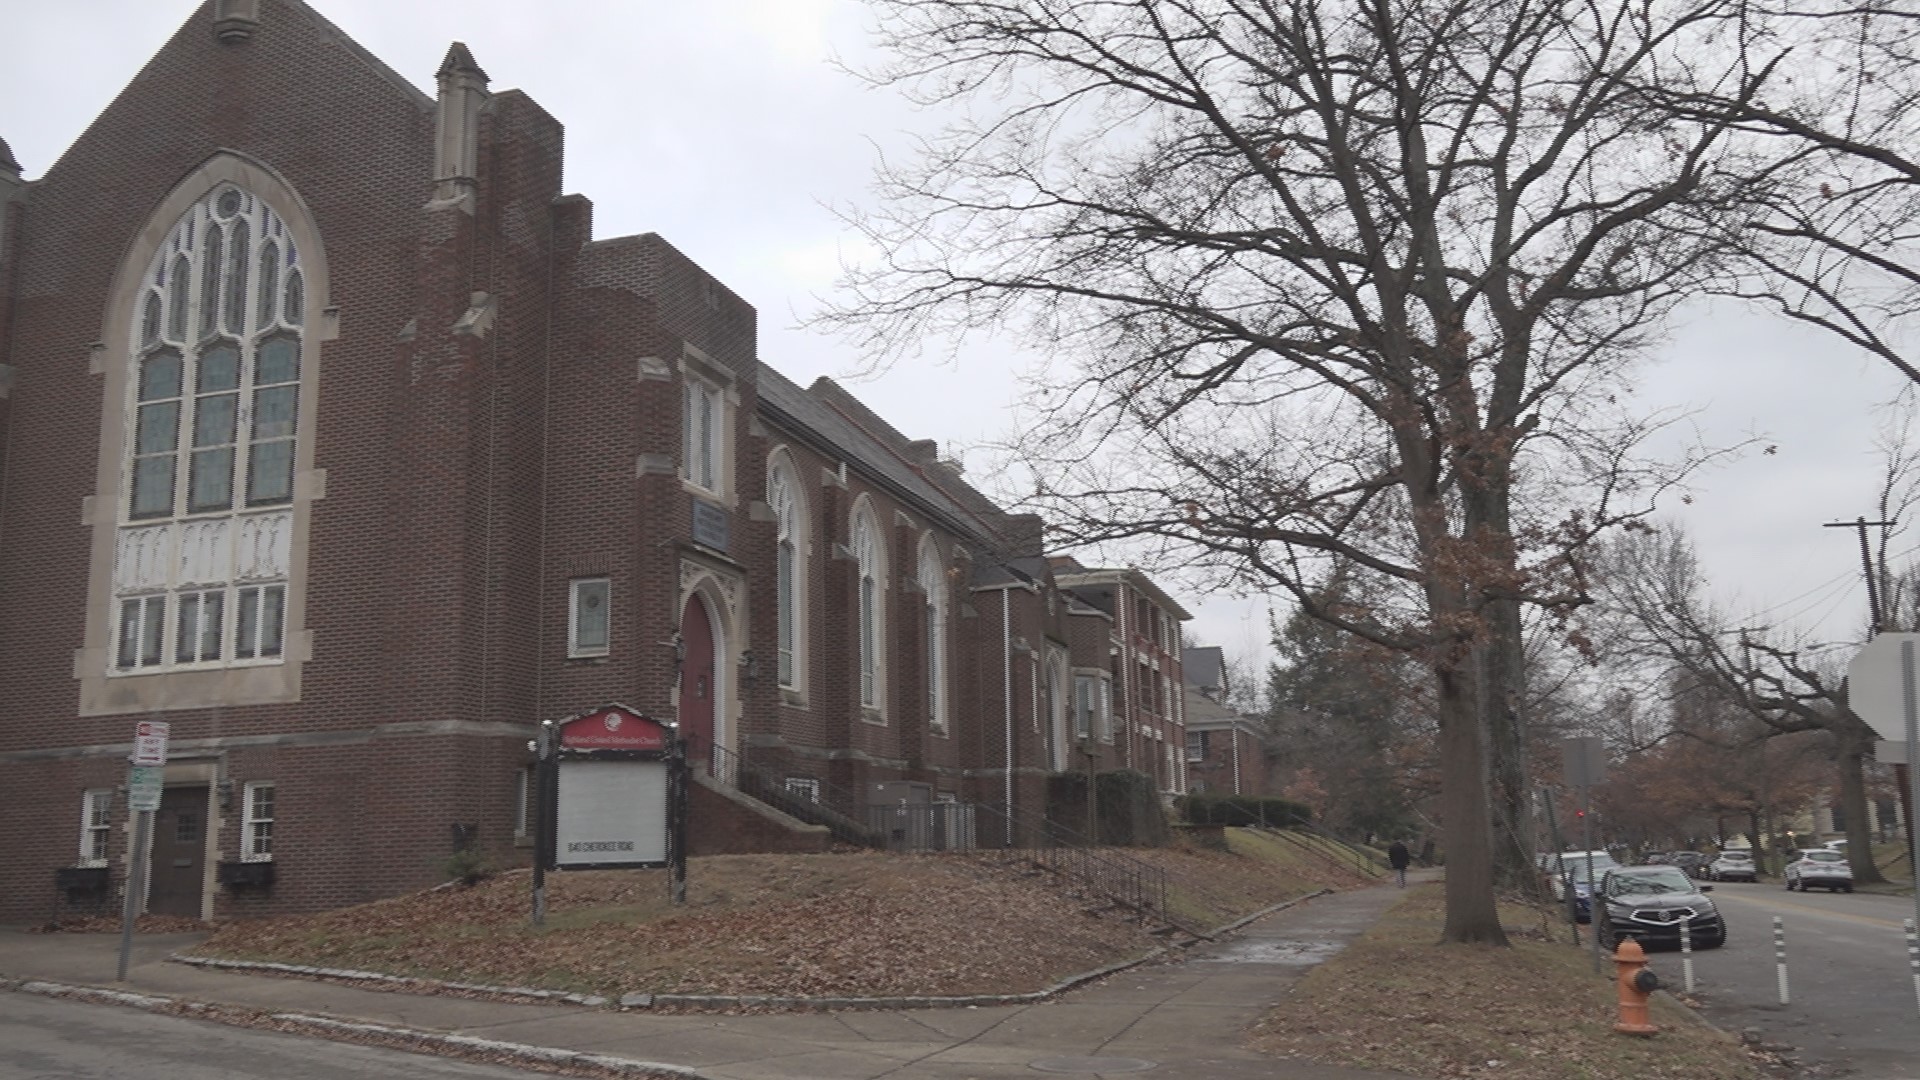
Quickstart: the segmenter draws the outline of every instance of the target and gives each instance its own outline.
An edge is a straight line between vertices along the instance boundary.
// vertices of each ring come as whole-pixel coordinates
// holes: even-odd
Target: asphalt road
[[[1757,1028],[1765,1042],[1789,1044],[1812,1076],[1853,1076],[1865,1080],[1920,1079],[1920,1008],[1906,954],[1903,921],[1914,916],[1912,898],[1871,895],[1787,892],[1777,880],[1757,883],[1718,883],[1711,894],[1728,923],[1729,939],[1725,948],[1695,953],[1696,995],[1709,1019],[1731,1032]],[[1771,918],[1781,916],[1785,932],[1790,1004],[1779,1006]],[[1655,952],[1653,966],[1669,987],[1681,988],[1681,965],[1678,953]]]
[[[406,1078],[457,1078],[461,1080],[519,1080],[544,1074],[454,1061],[436,1057],[229,1026],[110,1006],[0,991],[0,1080],[94,1080],[98,1078],[139,1078],[143,1080],[324,1080],[402,1080]]]

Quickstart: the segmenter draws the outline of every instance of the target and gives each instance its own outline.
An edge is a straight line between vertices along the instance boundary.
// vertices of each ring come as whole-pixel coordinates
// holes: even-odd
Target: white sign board
[[[1873,748],[1873,756],[1878,763],[1886,765],[1903,765],[1908,764],[1906,750],[1906,745],[1904,741],[1882,741],[1875,744]]]
[[[668,853],[668,764],[663,761],[608,760],[562,760],[558,766],[555,865],[563,868],[621,864],[666,863]]]
[[[136,724],[133,755],[131,762],[134,767],[162,766],[166,764],[169,723],[156,721],[141,721]]]
[[[1904,741],[1906,737],[1901,645],[1904,641],[1916,645],[1916,664],[1920,664],[1920,633],[1880,633],[1860,649],[1848,665],[1848,698],[1850,708],[1883,738],[1892,741]]]

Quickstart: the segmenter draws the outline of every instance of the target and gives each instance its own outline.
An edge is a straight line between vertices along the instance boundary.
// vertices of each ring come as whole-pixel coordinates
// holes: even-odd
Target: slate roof
[[[931,482],[897,452],[835,408],[785,377],[763,362],[757,372],[759,404],[779,426],[795,429],[797,434],[810,435],[819,451],[846,460],[851,468],[937,519],[949,529],[984,545],[994,545],[1000,539],[994,525]]]

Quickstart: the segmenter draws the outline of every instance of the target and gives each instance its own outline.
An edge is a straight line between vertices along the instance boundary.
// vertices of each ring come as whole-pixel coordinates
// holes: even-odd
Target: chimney
[[[935,440],[925,439],[908,442],[905,452],[910,461],[924,469],[937,463],[939,457],[938,444]]]
[[[465,43],[454,42],[438,71],[437,126],[435,150],[434,204],[459,204],[468,214],[473,212],[473,196],[477,183],[479,116],[488,96],[486,73],[477,65]]]
[[[259,23],[259,0],[214,0],[213,9],[214,20],[213,28],[216,39],[221,45],[233,45],[243,43],[252,37]]]

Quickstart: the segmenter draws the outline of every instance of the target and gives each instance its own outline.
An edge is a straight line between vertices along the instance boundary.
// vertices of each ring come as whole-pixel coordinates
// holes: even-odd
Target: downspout
[[[1004,802],[1007,817],[1006,846],[1011,847],[1013,843],[1012,818],[1013,807],[1014,727],[1011,675],[1012,671],[1011,654],[1010,587],[1002,590],[1003,596],[1003,634],[1004,724],[1005,753]]]
[[[1241,795],[1241,779],[1238,730],[1237,725],[1229,729],[1231,733],[1231,746],[1233,769],[1233,790],[1235,795]]]

